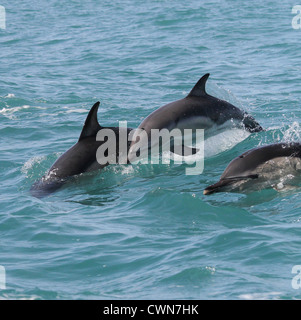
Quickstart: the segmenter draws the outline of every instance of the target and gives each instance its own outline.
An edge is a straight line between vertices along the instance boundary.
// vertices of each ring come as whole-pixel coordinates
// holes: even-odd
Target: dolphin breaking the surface
[[[299,176],[301,172],[301,143],[277,143],[252,149],[244,153],[231,161],[221,176],[220,180],[216,183],[206,188],[203,193],[207,195],[218,192],[234,192],[253,191],[271,187],[277,190],[283,189],[287,181],[291,181]]]
[[[136,142],[135,133],[141,130],[146,133],[139,142],[139,146],[144,146],[138,151],[148,150],[152,147],[151,134],[152,129],[160,130],[165,129],[169,130],[178,129],[182,132],[186,129],[205,129],[205,135],[209,128],[214,132],[225,127],[239,127],[251,132],[258,132],[263,130],[256,120],[246,112],[223,100],[214,97],[206,93],[205,87],[209,74],[205,74],[197,83],[190,92],[187,97],[170,103],[156,110],[144,119],[135,132],[129,128],[124,129],[124,131],[117,127],[103,127],[99,125],[97,118],[97,113],[99,106],[99,102],[95,103],[91,109],[87,117],[78,142],[57,159],[46,174],[32,185],[31,190],[32,195],[38,197],[42,197],[57,190],[71,177],[84,173],[101,169],[108,165],[107,158],[117,158],[116,163],[120,163],[119,158],[127,159],[124,163],[135,161],[136,153],[135,146]],[[103,158],[106,160],[99,162],[97,155],[98,150],[107,141],[97,139],[99,133],[107,129],[111,130],[117,139],[113,149],[109,148]],[[126,137],[125,150],[120,151],[119,136]],[[181,144],[184,150],[189,149],[192,153],[196,153],[199,149],[186,147],[182,140]],[[169,150],[176,153],[179,149],[175,145],[171,145]]]
[[[118,163],[121,156],[119,153],[119,136],[122,129],[127,131],[122,133],[128,136],[132,129],[128,128],[127,129],[116,127],[103,127],[99,125],[97,118],[97,113],[100,103],[96,102],[92,107],[87,117],[80,136],[76,144],[74,145],[56,160],[49,170],[47,174],[33,184],[31,188],[31,194],[39,198],[47,195],[59,189],[70,177],[78,175],[85,172],[89,172],[101,169],[108,165],[106,161],[107,157],[116,157]],[[107,129],[111,129],[116,136],[116,146],[112,155],[105,154],[105,162],[98,161],[97,156],[97,149],[107,141],[97,141],[96,135],[100,132]],[[126,160],[128,149],[124,151]],[[129,146],[129,142],[127,142],[127,149]]]
[[[208,72],[199,80],[190,92],[185,98],[166,104],[153,112],[142,121],[138,128],[148,133],[142,142],[139,138],[139,144],[140,150],[147,150],[152,147],[151,134],[151,129],[166,129],[170,131],[176,128],[181,130],[188,129],[205,129],[205,137],[207,131],[212,128],[214,132],[218,131],[218,128],[227,126],[232,127],[241,127],[250,132],[258,132],[264,130],[255,119],[246,112],[225,101],[207,94],[205,87],[209,74]],[[135,159],[137,148],[137,140],[134,135],[129,152],[129,159]]]

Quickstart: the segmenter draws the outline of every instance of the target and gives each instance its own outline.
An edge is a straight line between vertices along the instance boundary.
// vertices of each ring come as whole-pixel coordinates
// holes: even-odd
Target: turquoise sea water
[[[6,289],[0,289],[0,299],[288,299],[301,298],[301,289],[292,289],[292,266],[301,264],[301,207],[300,190],[282,193],[267,189],[247,195],[223,193],[210,196],[203,196],[203,189],[218,180],[225,167],[234,157],[251,148],[273,142],[299,140],[301,132],[299,125],[301,117],[301,30],[292,29],[292,8],[298,1],[189,1],[95,1],[11,1],[1,0],[0,4],[6,8],[6,30],[0,30],[0,136],[0,265],[6,269]],[[203,175],[185,176],[185,165],[157,166],[111,166],[97,174],[82,176],[49,197],[40,200],[30,196],[29,189],[34,181],[43,175],[59,155],[77,141],[87,113],[94,102],[102,101],[98,116],[101,125],[118,126],[118,121],[127,120],[130,127],[136,127],[150,112],[167,103],[184,97],[200,77],[207,72],[211,74],[206,91],[249,111],[267,131],[246,137],[234,130],[211,144]]]

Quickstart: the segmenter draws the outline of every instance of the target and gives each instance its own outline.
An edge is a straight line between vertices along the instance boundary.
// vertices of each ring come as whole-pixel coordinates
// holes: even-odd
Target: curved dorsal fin
[[[98,122],[97,117],[97,113],[100,102],[96,102],[92,107],[86,119],[80,136],[78,141],[82,140],[84,138],[90,137],[96,135],[97,133],[101,128],[101,127]]]
[[[189,96],[194,96],[199,97],[207,95],[205,88],[206,82],[210,74],[208,73],[207,73],[199,80],[193,88],[188,95]]]

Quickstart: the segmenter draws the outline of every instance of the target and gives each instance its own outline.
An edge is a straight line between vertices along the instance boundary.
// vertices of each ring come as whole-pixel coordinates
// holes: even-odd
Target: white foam
[[[69,109],[65,112],[66,114],[73,113],[87,113],[87,110],[82,108],[78,109],[79,108],[75,109],[71,109],[65,108],[63,109]]]
[[[284,133],[283,140],[285,142],[300,141],[301,139],[301,128],[298,122],[294,121]]]
[[[251,293],[243,294],[239,296],[240,299],[251,300],[264,300],[279,299],[279,296],[281,296],[281,292],[266,292],[264,293]]]
[[[133,166],[129,165],[127,166],[122,166],[122,169],[121,174],[124,175],[128,175],[134,173],[134,169]]]
[[[14,113],[15,113],[21,110],[30,108],[30,106],[29,105],[25,105],[20,107],[6,108],[2,108],[2,110],[0,110],[0,114],[4,115],[6,117],[11,120],[15,119]]]
[[[16,96],[12,93],[10,93],[8,94],[3,98],[13,98]]]
[[[0,110],[0,114],[1,114],[10,119],[11,120],[15,119],[15,118],[14,114],[23,110],[30,109],[28,108],[44,109],[41,107],[33,107],[29,105],[22,105],[24,106],[12,107],[5,107]]]
[[[21,169],[21,172],[27,175],[30,170],[32,169],[35,164],[39,164],[46,159],[46,156],[36,156],[30,159],[25,162]]]

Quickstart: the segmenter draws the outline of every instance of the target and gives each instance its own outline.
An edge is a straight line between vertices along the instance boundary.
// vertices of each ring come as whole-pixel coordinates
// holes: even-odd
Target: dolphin
[[[218,182],[206,188],[203,193],[207,195],[218,192],[241,192],[247,190],[253,191],[271,187],[277,190],[283,189],[283,182],[296,178],[301,172],[301,143],[279,143],[258,147],[250,150],[242,154],[230,162]]]
[[[182,129],[205,129],[205,137],[208,130],[212,128],[215,134],[217,129],[228,125],[233,126],[237,125],[252,133],[264,130],[255,119],[246,112],[225,101],[207,94],[205,87],[208,78],[210,74],[208,72],[199,80],[190,92],[185,98],[166,104],[153,112],[142,121],[138,128],[147,132],[147,140],[142,141],[139,137],[139,145],[144,146],[139,149],[150,149],[152,143],[150,138],[152,129],[167,129],[170,131],[175,128]],[[134,134],[129,152],[129,160],[134,159],[137,151],[137,145],[135,145],[138,141]]]
[[[89,172],[101,169],[108,165],[110,163],[104,161],[99,163],[96,155],[98,148],[107,141],[97,141],[96,137],[98,133],[105,129],[110,129],[116,134],[116,147],[110,156],[116,156],[116,163],[119,163],[119,158],[122,156],[119,153],[119,135],[122,134],[127,135],[126,140],[132,129],[128,128],[108,127],[103,127],[99,125],[97,118],[97,113],[100,103],[96,102],[92,107],[88,114],[78,141],[68,150],[56,160],[47,173],[47,174],[33,184],[31,188],[31,194],[38,198],[45,196],[59,189],[69,178],[85,172]],[[127,154],[129,146],[128,139],[127,142],[127,149],[124,156],[127,163]],[[105,157],[108,156],[108,152],[104,153]]]

